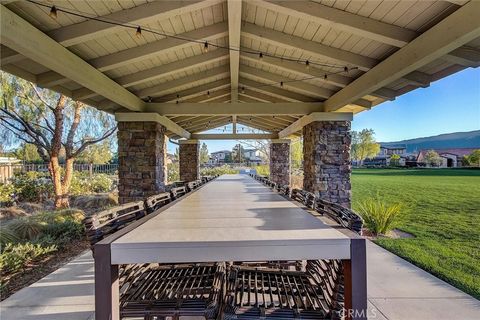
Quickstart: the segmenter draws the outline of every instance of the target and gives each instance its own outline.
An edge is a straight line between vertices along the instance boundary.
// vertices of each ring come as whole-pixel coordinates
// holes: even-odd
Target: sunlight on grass
[[[397,228],[414,235],[416,238],[404,239],[382,239],[375,241],[380,245],[454,285],[466,292],[480,299],[480,170],[450,170],[446,169],[422,170],[408,169],[392,170],[361,169],[352,171],[353,209],[358,210],[361,202],[368,198],[378,196],[388,204],[402,203],[402,212],[399,217]]]

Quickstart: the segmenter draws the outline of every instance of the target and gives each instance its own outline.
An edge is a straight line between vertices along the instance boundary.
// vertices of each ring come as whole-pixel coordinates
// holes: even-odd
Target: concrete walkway
[[[408,320],[476,320],[480,319],[480,301],[462,292],[424,271],[368,241],[367,253],[368,268],[369,319]],[[89,251],[63,267],[27,288],[21,290],[1,303],[0,310],[0,320],[88,320],[93,319],[94,304],[93,271],[93,260]]]

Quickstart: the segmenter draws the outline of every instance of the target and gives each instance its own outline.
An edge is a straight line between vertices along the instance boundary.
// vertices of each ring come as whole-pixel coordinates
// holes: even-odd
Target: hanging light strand
[[[188,42],[202,44],[205,52],[209,51],[209,47],[214,47],[231,51],[235,51],[247,54],[256,55],[261,59],[267,57],[277,59],[281,62],[287,61],[300,63],[306,65],[307,69],[311,65],[347,70],[351,70],[353,69],[346,66],[317,62],[316,61],[290,58],[248,49],[236,47],[232,47],[214,43],[199,39],[193,39],[173,34],[168,33],[143,26],[137,25],[100,17],[91,16],[90,14],[59,7],[54,5],[47,4],[33,0],[27,0],[27,2],[50,9],[49,15],[53,18],[57,18],[59,12],[89,20],[91,20],[135,30],[135,34],[140,37],[144,32],[164,37],[168,37]]]

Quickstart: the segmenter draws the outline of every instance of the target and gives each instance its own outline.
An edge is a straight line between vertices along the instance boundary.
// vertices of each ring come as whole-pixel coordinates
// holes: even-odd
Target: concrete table
[[[346,304],[350,309],[366,310],[366,274],[365,243],[363,239],[353,237],[347,232],[328,226],[301,207],[247,175],[223,175],[207,184],[98,243],[95,248],[96,274],[96,319],[118,319],[118,265],[138,263],[171,263],[194,262],[286,260],[339,259],[344,261],[346,281]]]

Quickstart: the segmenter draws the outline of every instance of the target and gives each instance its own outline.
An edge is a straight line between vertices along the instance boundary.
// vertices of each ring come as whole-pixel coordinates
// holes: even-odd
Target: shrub
[[[18,197],[19,201],[39,202],[44,199],[50,197],[53,193],[53,186],[49,177],[48,173],[38,172],[29,171],[15,174],[14,178],[12,180],[12,184]]]
[[[255,167],[252,169],[256,170],[257,175],[266,176],[270,176],[269,165],[260,165]]]
[[[47,242],[44,237],[52,240],[56,245],[62,246],[73,240],[81,238],[84,232],[83,225],[80,223],[75,222],[71,220],[69,220],[62,222],[57,222],[49,224],[44,228],[40,241],[43,243]]]
[[[95,174],[92,176],[87,172],[74,172],[69,192],[72,195],[82,195],[101,192],[107,192],[111,191],[113,185],[113,181],[108,175],[104,174]]]
[[[222,165],[224,166],[209,168],[202,168],[200,172],[202,176],[209,176],[227,174],[238,174],[239,172],[239,170],[238,169],[234,169],[230,167],[227,165]]]
[[[107,194],[83,195],[75,196],[70,203],[71,203],[71,206],[79,208],[85,210],[94,209],[95,211],[99,211],[105,208],[118,205],[118,198],[115,194],[109,193]]]
[[[85,216],[82,210],[76,209],[62,209],[64,210],[51,211],[43,212],[37,215],[33,218],[41,223],[51,224],[56,223],[62,223],[67,221],[71,221],[75,223],[81,223]]]
[[[15,188],[13,184],[0,184],[0,203],[2,203],[7,206],[12,205],[13,201],[13,197],[12,196],[15,192]]]
[[[358,207],[358,212],[364,221],[365,225],[371,233],[375,235],[380,234],[385,234],[393,228],[396,221],[401,211],[401,205],[397,204],[389,205],[375,198],[370,198],[360,203]]]
[[[1,248],[5,247],[7,244],[11,243],[15,243],[19,241],[20,240],[18,236],[10,229],[5,227],[1,227],[3,228],[0,228],[0,244]]]
[[[97,193],[105,193],[111,191],[113,183],[112,179],[107,175],[105,174],[96,174],[95,176],[94,174],[91,184],[91,191]]]
[[[7,273],[13,273],[22,269],[28,264],[34,261],[37,261],[41,257],[49,253],[57,250],[56,245],[44,246],[40,244],[27,243],[21,244],[10,244],[12,243],[6,245],[3,251],[0,255],[0,269],[2,274]]]
[[[19,239],[24,240],[31,240],[36,238],[42,231],[43,225],[34,219],[27,217],[24,217],[13,220],[5,226],[14,233]]]

